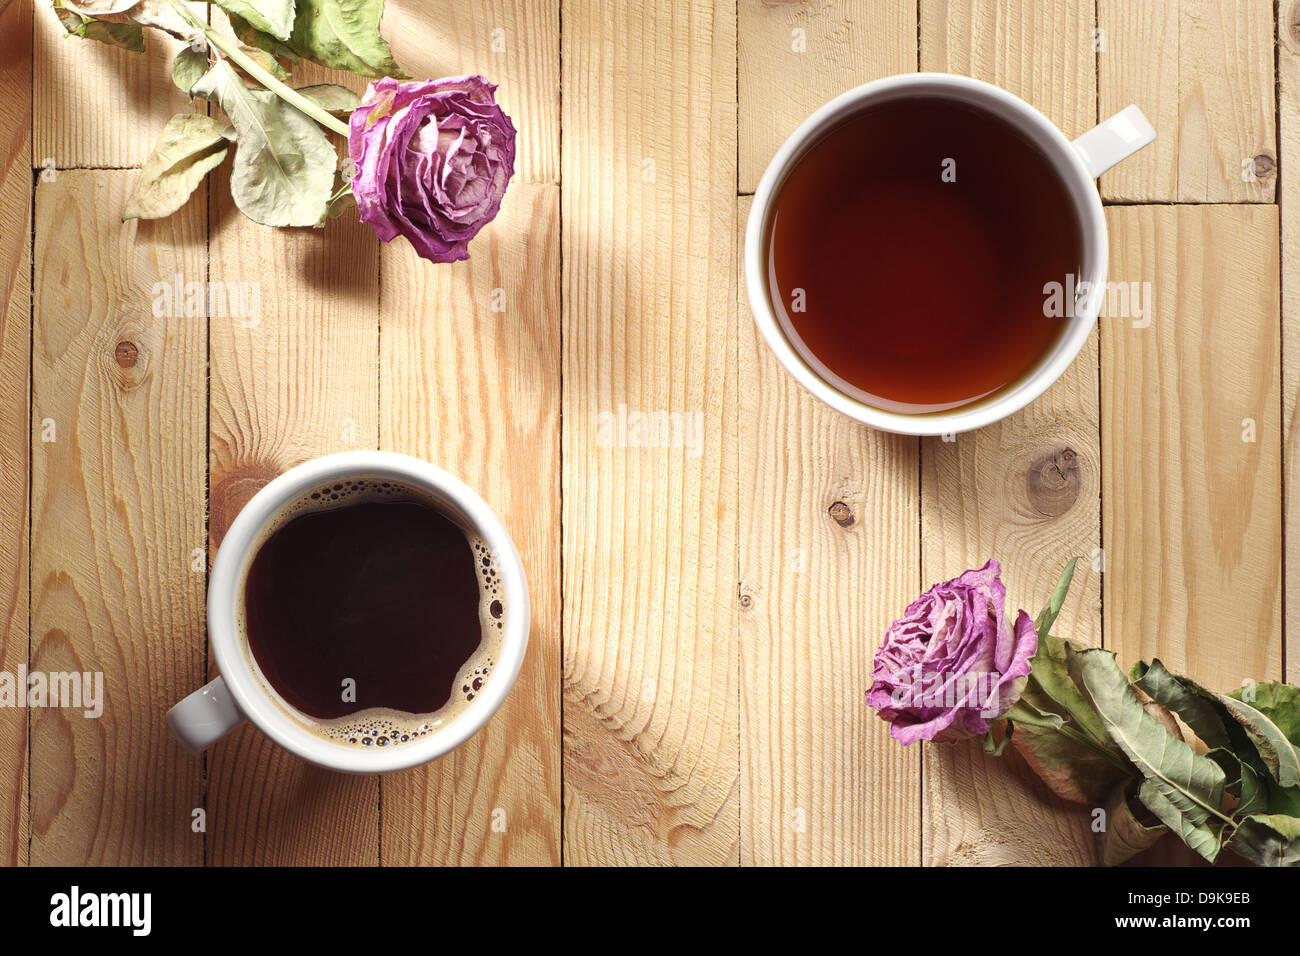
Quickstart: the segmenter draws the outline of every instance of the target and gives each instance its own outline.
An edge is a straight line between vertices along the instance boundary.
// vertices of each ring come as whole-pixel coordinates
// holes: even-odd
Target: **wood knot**
[[[237,467],[219,478],[214,472],[209,504],[209,532],[214,548],[219,545],[236,516],[259,490],[280,474],[280,468],[258,464],[251,464]]]
[[[1253,157],[1253,173],[1256,179],[1259,180],[1272,176],[1276,170],[1276,164],[1273,156],[1265,152]]]
[[[135,343],[129,340],[122,340],[115,345],[114,356],[118,366],[124,369],[135,368],[139,357],[139,348]]]
[[[129,391],[146,383],[149,378],[153,355],[150,345],[154,340],[151,332],[136,320],[125,320],[118,325],[97,352],[100,366],[106,376],[122,391]]]
[[[747,609],[751,607],[753,603],[752,596],[746,593],[741,593],[739,596],[739,604],[742,609]]]
[[[1294,45],[1300,46],[1300,0],[1292,5],[1288,18],[1288,32],[1289,38]]]
[[[855,522],[855,517],[850,507],[844,501],[837,501],[829,506],[828,512],[832,519],[840,526],[844,528],[851,527]]]
[[[1047,453],[1035,460],[1029,469],[1027,479],[1027,490],[1030,503],[1034,510],[1047,517],[1057,517],[1067,512],[1078,499],[1081,489],[1078,456],[1074,449],[1067,447]]]

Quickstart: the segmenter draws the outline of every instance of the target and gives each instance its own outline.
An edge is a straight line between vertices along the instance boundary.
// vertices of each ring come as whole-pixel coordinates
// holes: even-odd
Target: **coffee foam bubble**
[[[484,689],[499,657],[507,611],[507,600],[494,554],[483,539],[466,531],[466,539],[473,553],[480,594],[479,616],[482,636],[478,648],[465,664],[445,705],[433,714],[414,714],[382,708],[369,708],[340,718],[324,719],[307,716],[283,700],[262,674],[249,647],[243,614],[243,590],[251,558],[274,532],[298,515],[376,501],[413,501],[431,507],[465,530],[456,516],[430,498],[427,493],[390,479],[340,479],[317,486],[283,508],[264,528],[252,549],[241,578],[238,599],[238,629],[243,650],[268,695],[299,724],[326,739],[347,745],[370,748],[399,746],[432,734],[455,719]]]

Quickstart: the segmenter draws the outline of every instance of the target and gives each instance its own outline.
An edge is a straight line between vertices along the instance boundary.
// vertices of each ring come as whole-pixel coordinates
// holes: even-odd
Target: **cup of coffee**
[[[921,73],[882,78],[845,93],[816,110],[782,145],[759,183],[747,226],[744,255],[747,288],[757,327],[782,364],[808,391],[848,416],[879,429],[916,436],[962,432],[1000,420],[1028,404],[1060,377],[1082,347],[1093,326],[1106,291],[1108,245],[1106,225],[1094,180],[1104,171],[1154,139],[1154,129],[1133,105],[1071,142],[1035,108],[996,86],[958,75]]]
[[[221,675],[177,704],[167,715],[174,732],[190,750],[202,750],[247,719],[290,752],[335,770],[369,773],[403,769],[433,760],[459,745],[484,725],[504,700],[521,667],[529,631],[529,596],[520,557],[505,528],[482,499],[456,477],[424,461],[392,453],[362,450],[325,456],[292,468],[263,487],[240,512],[223,540],[212,569],[208,597],[209,640]]]

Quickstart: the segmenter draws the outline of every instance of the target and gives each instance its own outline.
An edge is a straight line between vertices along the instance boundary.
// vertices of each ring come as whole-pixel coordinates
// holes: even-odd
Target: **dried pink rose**
[[[903,618],[890,625],[875,658],[872,685],[866,700],[890,726],[890,735],[905,745],[921,739],[948,741],[981,734],[1019,698],[1039,641],[1031,619],[1022,609],[1012,625],[1004,613],[1005,588],[1000,579],[1000,565],[992,559],[979,569],[966,571],[957,578],[933,587],[910,604]]]
[[[352,112],[349,123],[349,153],[356,170],[351,182],[361,218],[386,242],[400,234],[410,241],[421,257],[438,263],[468,258],[467,243],[496,215],[514,169],[516,129],[494,99],[496,85],[475,74],[430,81],[400,81],[387,77],[371,82],[361,105]]]

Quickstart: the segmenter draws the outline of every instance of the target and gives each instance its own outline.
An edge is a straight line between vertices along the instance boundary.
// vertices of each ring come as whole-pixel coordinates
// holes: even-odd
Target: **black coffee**
[[[483,545],[473,545],[459,526],[428,504],[411,500],[364,500],[349,482],[313,493],[323,507],[290,517],[263,542],[247,573],[244,589],[245,628],[250,649],[266,679],[286,702],[309,717],[328,720],[375,708],[426,716],[442,709],[456,693],[471,699],[483,677],[466,666],[484,642],[485,627],[501,614],[502,604],[484,591],[484,573],[492,581],[491,558]],[[350,732],[353,738],[371,736],[363,730]]]

